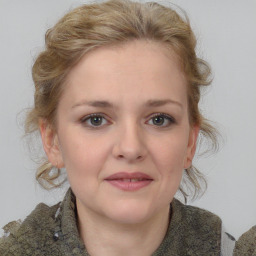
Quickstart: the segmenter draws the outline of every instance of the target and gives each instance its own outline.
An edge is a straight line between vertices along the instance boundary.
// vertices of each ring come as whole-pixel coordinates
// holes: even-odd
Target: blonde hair
[[[186,15],[182,18],[177,12],[170,8],[153,2],[142,3],[134,2],[127,0],[111,0],[106,2],[83,5],[69,12],[52,28],[47,31],[45,37],[45,50],[39,54],[32,68],[33,81],[35,86],[34,103],[33,109],[28,113],[25,126],[25,130],[27,134],[33,133],[39,129],[38,124],[40,119],[45,119],[54,126],[56,111],[64,86],[66,78],[72,68],[88,52],[96,48],[108,45],[120,44],[134,40],[148,40],[165,44],[175,51],[179,58],[188,82],[188,98],[190,125],[198,124],[200,126],[201,136],[210,140],[214,150],[217,146],[216,131],[200,113],[198,105],[200,98],[200,87],[208,85],[209,81],[210,69],[206,62],[197,57],[195,52],[196,40]],[[198,195],[201,190],[202,181],[206,184],[204,177],[195,167],[192,166],[184,171],[184,180],[180,186],[180,190],[186,198],[188,190],[193,190],[192,196]],[[38,169],[36,177],[40,184],[45,185],[45,181],[49,183],[52,188],[58,186],[55,181],[59,175],[59,171],[53,175],[51,173],[53,166],[46,160]]]

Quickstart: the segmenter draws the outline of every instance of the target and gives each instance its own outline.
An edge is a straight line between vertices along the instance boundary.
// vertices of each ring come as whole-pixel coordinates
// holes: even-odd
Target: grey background
[[[210,0],[172,0],[186,10],[189,15],[192,26],[199,40],[198,49],[199,54],[211,64],[214,74],[214,80],[211,88],[205,95],[201,103],[202,112],[210,119],[217,122],[225,141],[218,154],[208,157],[196,159],[196,164],[208,178],[208,190],[204,196],[193,204],[214,212],[221,217],[227,230],[237,238],[242,233],[256,224],[256,90],[256,0],[241,1],[233,0],[214,1]],[[85,1],[59,0],[0,0],[0,115],[1,119],[0,138],[1,169],[0,174],[0,227],[12,220],[23,219],[32,211],[36,204],[42,201],[52,205],[62,198],[65,188],[50,192],[43,191],[36,183],[34,178],[35,164],[31,159],[27,149],[26,140],[22,139],[23,132],[22,123],[24,112],[19,112],[31,106],[33,98],[33,86],[31,76],[31,68],[33,60],[43,47],[44,35],[46,29],[52,26],[66,11]]]

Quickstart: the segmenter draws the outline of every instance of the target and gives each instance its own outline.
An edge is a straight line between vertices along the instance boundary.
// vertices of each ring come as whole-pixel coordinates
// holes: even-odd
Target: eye
[[[172,117],[166,114],[158,113],[160,114],[154,114],[153,117],[152,116],[148,122],[148,124],[161,127],[167,127],[174,123],[175,123],[175,119]]]
[[[89,115],[84,117],[81,121],[84,125],[92,127],[98,127],[103,126],[108,123],[108,122],[105,117],[101,114],[91,114]]]

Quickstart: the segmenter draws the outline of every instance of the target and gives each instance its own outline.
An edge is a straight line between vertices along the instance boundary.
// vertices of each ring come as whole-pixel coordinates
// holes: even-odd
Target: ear
[[[195,126],[191,127],[189,137],[187,149],[187,153],[186,158],[184,162],[184,169],[185,169],[189,168],[192,164],[192,161],[195,154],[197,141],[198,136],[200,129],[199,125],[193,125]]]
[[[39,121],[39,125],[41,136],[42,141],[45,153],[46,153],[48,160],[51,164],[57,168],[63,168],[64,166],[62,155],[60,148],[58,136],[55,130],[52,125],[51,126],[47,120],[40,119],[42,120]]]

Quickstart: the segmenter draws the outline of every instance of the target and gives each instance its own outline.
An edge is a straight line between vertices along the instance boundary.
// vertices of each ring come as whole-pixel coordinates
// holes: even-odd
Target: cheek
[[[174,196],[178,190],[180,185],[183,173],[184,155],[184,147],[181,147],[179,143],[178,146],[173,140],[169,140],[160,147],[154,147],[154,154],[153,163],[157,170],[158,174],[158,181],[160,185],[158,195],[158,199],[159,203],[163,202],[166,204],[170,204]]]
[[[154,163],[159,166],[159,170],[162,172],[163,171],[167,172],[171,175],[172,172],[182,172],[187,155],[187,143],[186,134],[182,134],[179,136],[169,136],[164,139],[165,140],[159,141],[153,141],[150,143],[151,147],[151,153]]]
[[[62,136],[61,145],[61,150],[63,161],[69,177],[69,179],[80,179],[83,177],[88,178],[91,176],[97,177],[103,165],[108,154],[108,145],[105,143],[90,136],[85,136],[82,134],[76,133],[74,132],[71,139],[67,136]],[[69,132],[65,134],[70,134]]]

